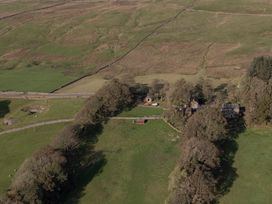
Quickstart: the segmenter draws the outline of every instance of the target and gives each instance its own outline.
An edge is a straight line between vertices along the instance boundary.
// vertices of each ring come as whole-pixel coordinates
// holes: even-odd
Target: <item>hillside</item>
[[[95,74],[63,90],[67,92],[93,91],[100,87],[106,79],[121,76],[128,73],[140,81],[149,82],[155,78],[163,78],[173,82],[182,77],[193,81],[203,77],[207,77],[216,83],[221,82],[237,82],[241,77],[254,56],[270,54],[271,33],[272,5],[269,1],[245,0],[234,1],[218,0],[193,1],[189,0],[145,1],[37,1],[29,0],[23,3],[17,0],[11,1],[1,0],[0,29],[0,90],[37,91],[51,91],[86,74]],[[100,68],[117,60],[112,66],[107,66],[97,74]]]

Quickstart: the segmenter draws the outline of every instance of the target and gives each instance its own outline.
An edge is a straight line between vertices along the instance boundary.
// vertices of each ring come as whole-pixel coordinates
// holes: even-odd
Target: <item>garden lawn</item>
[[[84,188],[83,192],[78,192],[69,197],[65,203],[96,204],[163,204],[168,194],[168,176],[174,168],[176,162],[180,154],[178,142],[173,142],[170,140],[178,134],[172,130],[162,121],[150,121],[142,126],[133,124],[131,120],[126,121],[110,121],[106,124],[102,134],[98,138],[98,142],[96,145],[96,149],[104,152],[107,161],[100,174],[95,176]],[[83,175],[79,181],[88,182],[88,175]]]
[[[237,168],[237,177],[229,193],[227,194],[221,199],[220,204],[272,204],[272,198],[271,194],[272,190],[272,129],[248,129],[245,133],[241,134],[237,141],[239,146],[235,158],[234,167]]]
[[[34,128],[18,132],[2,135],[0,137],[0,195],[7,189],[10,184],[11,180],[15,173],[15,172],[26,158],[30,157],[33,153],[35,151],[48,144],[50,141],[67,123],[62,123],[64,124],[60,124],[40,127],[38,128]]]

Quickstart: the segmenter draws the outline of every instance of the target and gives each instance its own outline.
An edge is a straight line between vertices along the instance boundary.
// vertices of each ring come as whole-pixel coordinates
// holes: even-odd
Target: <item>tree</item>
[[[207,107],[202,109],[198,111],[190,117],[187,123],[185,128],[184,135],[188,138],[194,137],[202,139],[206,139],[212,142],[214,142],[222,140],[227,139],[228,136],[226,128],[227,126],[227,122],[220,110],[211,107]]]
[[[185,126],[189,116],[182,112],[184,111],[179,111],[178,109],[174,108],[170,108],[170,109],[164,112],[164,116],[168,122],[176,128],[180,130],[183,130]]]
[[[185,177],[180,186],[180,203],[185,204],[209,204],[213,202],[215,200],[216,196],[216,190],[217,192],[216,186],[217,182],[212,173],[208,171],[204,171],[198,168],[196,168],[196,170],[190,175],[186,177]]]
[[[48,147],[36,153],[29,159],[25,161],[16,174],[14,179],[7,193],[7,202],[16,203],[50,203],[57,202],[59,198],[59,193],[64,185],[67,181],[67,174],[64,169],[66,163],[66,159],[60,151],[55,150],[50,147]]]
[[[166,98],[166,94],[169,89],[169,83],[168,83],[165,81],[157,79],[154,79],[152,83],[149,90],[148,95],[156,100],[164,100]]]
[[[246,107],[246,113],[245,117],[248,124],[258,124],[267,123],[272,121],[272,112],[271,108],[272,100],[272,57],[259,57],[254,59],[249,70],[248,71],[244,81],[242,90],[243,94],[242,98],[244,103]]]
[[[195,171],[196,168],[200,168],[204,170],[213,172],[213,171],[218,169],[220,166],[220,153],[217,147],[212,143],[207,140],[195,138],[196,137],[193,137],[188,140],[182,145],[181,164],[185,171],[190,174]]]
[[[189,105],[190,101],[191,103],[194,86],[190,83],[187,83],[184,79],[177,81],[174,87],[174,89],[170,97],[170,100],[173,105],[180,106]]]
[[[120,112],[134,101],[128,85],[122,83],[115,79],[108,84],[102,88],[93,96],[88,99],[83,109],[77,114],[76,119],[79,123],[84,124],[84,123],[89,124],[98,124],[102,122],[107,118],[112,116]]]

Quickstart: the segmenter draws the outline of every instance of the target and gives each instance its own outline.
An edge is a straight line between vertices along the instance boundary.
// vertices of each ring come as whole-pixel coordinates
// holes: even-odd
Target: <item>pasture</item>
[[[63,123],[65,124],[60,124],[40,127],[38,128],[34,128],[14,133],[7,134],[0,136],[0,167],[1,165],[0,172],[0,194],[2,194],[8,187],[11,182],[11,180],[15,173],[24,160],[31,156],[33,153],[44,146],[46,146],[50,141],[67,123]]]
[[[270,204],[272,201],[271,193],[272,185],[272,171],[271,173],[272,165],[272,129],[249,129],[244,133],[240,135],[237,141],[238,145],[238,150],[235,156],[234,163],[234,168],[236,168],[237,176],[229,193],[228,193],[220,200],[220,204],[231,204],[229,203],[238,204]]]
[[[120,114],[117,116],[124,117],[136,117],[153,116],[158,116],[162,115],[163,111],[163,109],[159,107],[148,107],[142,106],[138,106],[130,110],[124,111]]]
[[[167,190],[168,186],[168,176],[174,168],[176,162],[179,156],[179,143],[171,140],[176,137],[177,133],[170,128],[162,121],[150,121],[142,126],[138,126],[132,123],[132,120],[122,121],[111,120],[105,126],[101,135],[98,136],[98,142],[96,145],[96,150],[101,151],[105,154],[106,164],[101,168],[100,172],[91,179],[90,173],[83,174],[79,179],[78,187],[78,191],[67,198],[66,204],[76,203],[87,204],[91,203],[116,204],[124,203],[129,204],[154,204],[163,203],[168,194]]]
[[[5,130],[24,126],[40,122],[62,119],[68,119],[73,118],[76,113],[80,110],[84,103],[84,99],[61,99],[39,100],[32,100],[14,99],[12,100],[4,100],[0,101],[0,130]],[[8,126],[3,124],[5,118],[11,118],[14,122],[13,124]],[[36,110],[42,109],[40,113],[36,113],[32,114],[27,111],[35,108]]]

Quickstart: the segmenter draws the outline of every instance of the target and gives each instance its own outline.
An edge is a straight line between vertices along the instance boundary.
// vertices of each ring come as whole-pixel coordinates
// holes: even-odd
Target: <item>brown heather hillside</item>
[[[202,1],[184,0],[146,1],[142,0],[134,1],[98,1],[94,0],[84,1],[38,1],[28,0],[23,3],[17,0],[11,1],[0,0],[0,86],[2,90],[11,90],[52,91],[67,83],[87,74],[95,73],[105,65],[111,64],[97,74],[69,86],[59,91],[72,92],[93,91],[102,85],[105,79],[123,75],[128,73],[140,81],[148,83],[154,78],[163,78],[173,82],[180,78],[184,78],[192,81],[207,77],[216,83],[227,82],[237,83],[245,71],[253,57],[271,54],[272,4],[264,0],[259,1],[255,0],[206,0]]]

